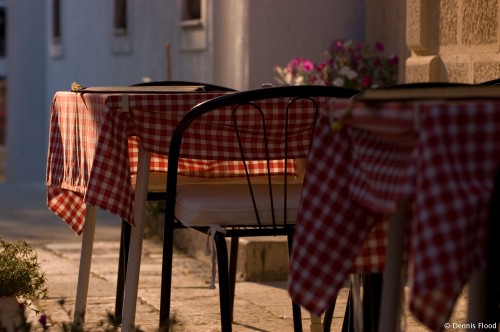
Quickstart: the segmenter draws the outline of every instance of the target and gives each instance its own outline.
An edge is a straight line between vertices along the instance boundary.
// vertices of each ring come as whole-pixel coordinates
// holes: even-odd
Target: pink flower
[[[398,56],[396,55],[392,55],[389,59],[389,64],[392,65],[398,65],[399,61]]]
[[[370,87],[372,84],[372,78],[368,76],[364,76],[361,81],[362,86],[365,87]]]
[[[295,58],[288,63],[287,67],[289,71],[292,71],[298,68],[302,61],[302,59],[300,58]]]
[[[378,52],[382,52],[384,51],[384,47],[382,43],[380,42],[376,42],[375,44],[375,48]]]
[[[307,72],[314,70],[314,65],[312,61],[308,59],[305,59],[302,64],[302,69]]]
[[[344,47],[342,41],[339,40],[335,41],[332,45],[332,50],[335,51],[343,51],[344,49]]]
[[[321,71],[326,67],[326,63],[321,63],[317,65],[316,69],[317,71]]]
[[[39,320],[39,322],[44,328],[47,327],[47,316],[44,314],[42,314],[39,319],[38,322]]]

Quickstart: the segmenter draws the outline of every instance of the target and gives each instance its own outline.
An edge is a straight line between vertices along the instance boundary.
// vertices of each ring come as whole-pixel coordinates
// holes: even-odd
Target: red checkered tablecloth
[[[316,128],[308,163],[291,259],[291,272],[289,278],[289,291],[295,302],[319,316],[335,298],[349,273],[365,269],[376,270],[383,266],[385,252],[377,244],[371,248],[365,241],[372,227],[379,227],[379,235],[383,237],[388,214],[395,211],[398,201],[409,201],[412,207],[409,219],[408,267],[411,289],[410,308],[417,318],[432,330],[441,331],[453,310],[455,299],[473,271],[485,266],[488,205],[496,171],[500,164],[500,100],[443,100],[384,102],[354,102],[351,113],[340,131],[333,132],[331,123],[347,109],[348,105],[340,101],[321,114]]]
[[[169,139],[177,123],[194,105],[222,94],[214,93],[129,94],[128,99],[128,111],[122,111],[122,94],[57,92],[53,100],[51,111],[47,173],[47,202],[49,209],[62,218],[78,234],[82,233],[87,204],[112,213],[133,223],[133,191],[131,183],[131,175],[137,172],[138,148],[139,144],[152,153],[150,171],[166,172]],[[241,176],[245,173],[242,164],[237,161],[240,154],[237,141],[232,130],[225,130],[232,126],[231,108],[207,114],[194,124],[183,140],[183,160],[180,164],[179,172],[186,175],[216,177]],[[252,148],[261,142],[262,135],[255,135],[256,128],[260,128],[262,119],[253,112],[246,112],[250,106],[246,105],[237,112],[238,127],[242,136],[248,160],[254,159],[249,166],[250,173],[258,175],[264,171],[265,164],[256,160],[264,157],[251,152]],[[290,100],[281,98],[255,103],[261,107],[265,115],[268,139],[271,143],[270,158],[274,155],[273,147],[280,150],[284,144],[284,109]],[[293,144],[289,144],[289,158],[306,158],[313,129],[300,125],[309,121],[296,121],[297,126],[289,129],[289,135],[294,137]],[[306,119],[316,116],[312,101],[304,100],[294,103],[290,116]],[[276,160],[271,165],[273,173],[284,174],[284,161]],[[321,108],[325,108],[329,98],[316,98]],[[294,164],[289,161],[287,172],[294,172]],[[201,138],[204,144],[194,143],[191,137]],[[202,158],[195,161],[190,158]]]

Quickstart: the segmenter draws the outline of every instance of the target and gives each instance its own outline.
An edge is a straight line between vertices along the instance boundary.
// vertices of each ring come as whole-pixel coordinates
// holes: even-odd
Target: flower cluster
[[[317,84],[318,74],[316,68],[317,66],[309,59],[302,58],[298,57],[290,61],[287,66],[282,68],[278,66],[275,66],[275,72],[280,76],[276,79],[280,84],[297,85],[312,85]]]
[[[325,52],[328,57],[327,61],[317,64],[308,59],[302,58],[296,58],[290,61],[286,67],[275,66],[274,70],[277,74],[276,81],[281,84],[296,85],[330,85],[363,90],[364,89],[391,85],[396,84],[398,72],[398,58],[395,54],[388,57],[383,54],[384,48],[383,43],[376,43],[373,47],[365,42],[349,40],[343,41],[339,40],[333,42],[329,50]]]

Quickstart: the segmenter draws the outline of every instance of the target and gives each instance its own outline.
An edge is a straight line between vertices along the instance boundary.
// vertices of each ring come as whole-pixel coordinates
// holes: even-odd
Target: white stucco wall
[[[182,46],[193,29],[180,28],[180,0],[165,0],[129,1],[129,34],[127,38],[131,51],[120,55],[112,51],[117,40],[113,34],[113,9],[111,1],[93,0],[82,1],[68,0],[62,3],[63,30],[60,58],[48,58],[48,92],[66,89],[73,80],[86,85],[128,84],[139,81],[144,77],[149,77],[153,80],[165,80],[165,43],[171,43],[172,79],[201,81],[210,82],[242,89],[259,87],[261,83],[272,81],[274,75],[272,69],[275,64],[284,64],[296,56],[318,58],[334,38],[364,38],[364,0],[355,0],[347,2],[340,0],[312,1],[308,0],[201,0],[204,7],[204,32],[206,47],[187,49]]]
[[[45,2],[37,0],[8,0],[7,5],[8,24],[7,35],[7,104],[6,173],[7,180],[14,183],[43,183],[45,176],[48,130],[48,110],[49,104],[45,91],[46,83],[45,79],[46,75],[45,56],[46,52],[45,31]]]
[[[259,0],[249,2],[248,24],[249,28],[249,67],[248,88],[259,88],[263,82],[271,82],[274,76],[272,71],[273,65],[284,65],[293,58],[297,56],[314,59],[324,59],[320,53],[329,48],[333,39],[346,38],[362,39],[364,35],[364,19],[363,0],[354,0],[348,1],[340,0],[320,1],[298,0],[291,1]]]
[[[240,89],[247,89],[258,88],[265,82],[273,82],[274,76],[273,69],[274,65],[284,65],[294,57],[306,57],[314,60],[322,59],[322,52],[328,48],[334,39],[345,38],[363,39],[364,35],[364,0],[345,1],[341,0],[316,1],[304,0],[241,0],[237,2],[230,0],[220,0],[215,3],[214,19],[215,67],[215,79],[220,84],[235,86]]]
[[[82,1],[66,0],[62,2],[62,35],[60,56],[48,56],[48,72],[49,92],[54,92],[58,90],[68,89],[71,82],[76,81],[86,86],[109,85],[125,85],[139,82],[144,77],[149,77],[153,80],[166,80],[166,57],[165,47],[166,43],[172,43],[174,62],[178,60],[175,56],[178,35],[174,29],[179,18],[179,9],[175,0],[165,1],[159,0],[137,1],[129,1],[128,21],[129,27],[127,37],[118,37],[114,35],[113,20],[113,1],[91,0]],[[173,68],[173,76],[178,76],[177,68]]]
[[[315,58],[336,38],[363,38],[363,0],[344,1],[340,0],[293,0],[203,0],[203,23],[200,27],[181,28],[181,0],[128,0],[128,33],[126,37],[115,37],[113,25],[113,2],[98,0],[61,0],[61,38],[58,46],[51,43],[51,0],[8,0],[8,65],[7,182],[44,182],[50,106],[54,93],[59,90],[69,90],[71,83],[75,81],[87,86],[133,84],[145,77],[155,80],[166,80],[166,42],[171,44],[171,79],[199,81],[224,85],[239,89],[257,88],[273,79],[273,65],[283,65],[295,56]]]

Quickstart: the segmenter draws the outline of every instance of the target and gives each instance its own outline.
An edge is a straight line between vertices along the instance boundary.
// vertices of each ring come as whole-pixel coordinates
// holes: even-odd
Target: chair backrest
[[[260,186],[263,179],[268,187],[271,205],[275,204],[273,194],[277,177],[283,180],[278,184],[284,186],[284,205],[286,210],[286,199],[289,174],[297,172],[296,160],[304,160],[308,154],[318,113],[323,108],[334,98],[349,98],[360,92],[355,90],[329,86],[284,86],[239,92],[215,98],[201,103],[192,108],[179,123],[172,136],[169,151],[166,214],[174,215],[177,180],[177,171],[180,158],[235,161],[241,168],[253,201],[256,214],[258,197],[253,184],[258,182]],[[273,211],[273,225],[276,224]],[[276,177],[277,173],[286,176]]]

